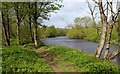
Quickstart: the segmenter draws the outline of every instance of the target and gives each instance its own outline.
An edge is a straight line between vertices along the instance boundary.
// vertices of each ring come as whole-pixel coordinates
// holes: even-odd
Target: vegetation
[[[38,28],[39,35],[38,33],[39,38],[47,38],[51,37],[64,36],[66,35],[67,29],[54,28],[56,27],[54,26],[53,25],[48,27],[44,25],[43,24],[42,28]]]
[[[7,47],[9,46],[3,46],[2,51],[2,72],[53,72],[49,65],[43,57],[42,59],[42,56],[31,50],[26,49],[18,46],[13,46]]]
[[[91,33],[93,34],[89,34],[85,39],[86,40],[95,42],[99,42],[100,38],[100,35],[99,37],[97,33]],[[114,33],[116,32],[112,33],[111,38],[111,42],[110,43],[114,44],[118,44],[118,33]],[[107,38],[107,37],[106,36],[106,38]]]
[[[53,58],[52,58],[64,72],[71,72],[72,69],[72,71],[85,72],[90,72],[105,73],[109,73],[113,72],[111,73],[116,72],[117,74],[118,70],[118,66],[113,63],[109,61],[101,60],[92,55],[88,53],[85,53],[76,49],[64,47],[65,46],[51,46],[53,47],[48,47],[47,52],[53,52],[55,53],[57,57]],[[40,49],[41,51],[44,50],[44,47]],[[48,54],[48,56],[50,56],[53,54]],[[45,51],[44,53],[46,53]]]
[[[53,68],[52,68],[50,63],[49,63],[52,59],[52,63],[56,63],[53,65],[57,66],[57,65],[65,72],[96,72],[100,73],[107,72],[107,73],[116,72],[114,73],[120,72],[120,69],[113,63],[109,61],[106,61],[111,59],[108,55],[110,48],[110,43],[119,44],[120,38],[119,40],[118,34],[120,37],[119,25],[120,21],[119,12],[120,7],[116,7],[116,12],[113,11],[113,2],[105,1],[103,4],[102,0],[97,2],[98,1],[92,0],[95,4],[93,9],[91,5],[90,6],[90,2],[87,0],[86,1],[90,10],[91,18],[87,16],[83,17],[79,17],[75,18],[74,23],[75,24],[69,25],[63,29],[59,28],[55,28],[55,26],[54,25],[50,26],[43,25],[43,20],[49,20],[50,18],[50,13],[54,13],[62,7],[61,3],[55,1],[51,2],[2,2],[2,11],[0,8],[0,18],[2,21],[2,32],[3,30],[2,37],[2,46],[3,46],[0,50],[0,52],[2,48],[2,54],[0,54],[2,56],[2,60],[0,56],[0,63],[2,63],[2,72],[53,72]],[[95,53],[95,55],[90,55],[92,54],[85,53],[76,49],[69,48],[62,46],[55,46],[49,47],[51,46],[40,47],[44,45],[40,40],[41,38],[45,38],[61,36],[65,36],[65,35],[71,38],[81,39],[85,39],[90,41],[99,42],[99,44],[97,49]],[[103,60],[99,59],[103,50],[103,48],[106,43],[106,48],[104,58]],[[96,16],[100,17],[101,22],[100,20],[97,24],[95,20]],[[117,55],[120,51],[118,52],[114,51],[110,56],[115,57],[113,56]],[[96,9],[97,6],[100,14],[100,15],[94,14]],[[110,14],[111,19],[109,20],[108,12],[112,13]],[[118,0],[117,1],[116,6],[120,6],[118,4]],[[35,50],[37,51],[42,51],[40,52],[35,52]],[[44,57],[48,56],[47,59]]]

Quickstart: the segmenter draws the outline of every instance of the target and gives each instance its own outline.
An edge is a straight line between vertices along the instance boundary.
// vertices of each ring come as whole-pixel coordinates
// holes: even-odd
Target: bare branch
[[[86,9],[80,8],[83,10],[89,14],[91,13],[85,10]]]
[[[91,0],[93,1],[97,4],[100,4],[95,0]]]

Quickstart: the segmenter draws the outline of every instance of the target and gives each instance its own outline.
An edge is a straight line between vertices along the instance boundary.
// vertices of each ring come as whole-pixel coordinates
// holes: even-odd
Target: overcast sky
[[[51,15],[50,20],[44,20],[44,23],[42,23],[48,26],[54,25],[56,28],[65,28],[65,26],[67,26],[69,24],[73,24],[74,23],[74,19],[78,17],[82,18],[83,17],[87,16],[91,17],[92,16],[83,10],[85,10],[89,12],[90,12],[88,6],[87,8],[87,3],[86,5],[85,0],[84,1],[80,0],[71,0],[67,1],[69,0],[65,0],[61,3],[65,6],[63,7],[59,10],[58,9],[57,13],[51,13]],[[97,23],[99,20],[100,19],[96,19]],[[94,5],[93,3],[92,5]],[[82,8],[84,9],[81,9]]]

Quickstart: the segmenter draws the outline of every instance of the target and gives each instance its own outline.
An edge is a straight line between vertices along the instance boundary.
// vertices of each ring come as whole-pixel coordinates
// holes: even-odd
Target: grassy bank
[[[99,42],[100,38],[100,37],[101,36],[96,33],[91,33],[93,34],[89,34],[85,39],[86,40],[94,42]],[[113,44],[118,44],[118,33],[112,33],[111,37],[111,41],[109,41]],[[107,40],[107,37],[106,38]]]
[[[35,52],[34,51],[23,48],[22,47],[14,46],[6,47],[8,46],[3,46],[2,51],[2,71],[5,72],[53,72],[49,65],[41,55],[39,55]]]
[[[100,72],[98,73],[105,72],[118,72],[118,66],[113,63],[109,61],[101,60],[88,53],[85,53],[76,49],[64,47],[65,46],[45,46],[38,48],[34,48],[32,44],[27,44],[23,46],[14,46],[6,47],[8,46],[3,46],[2,51],[2,71],[5,72],[53,72],[53,71],[50,67],[50,66],[43,57],[39,54],[33,51],[32,50],[36,49],[42,51],[46,49],[48,50],[46,51],[42,52],[48,56],[51,60],[53,60],[56,65],[64,72]]]
[[[48,49],[44,53],[52,52],[52,54],[48,54],[48,56],[51,56],[52,60],[54,60],[59,67],[65,72],[72,72],[70,71],[75,72],[100,72],[98,73],[107,72],[118,72],[118,66],[113,63],[109,61],[101,60],[90,54],[86,53],[83,52],[76,49],[69,48],[62,46],[51,46],[53,47],[48,47]],[[45,50],[43,49],[47,48],[46,46],[44,47],[43,47],[40,49],[38,50]]]

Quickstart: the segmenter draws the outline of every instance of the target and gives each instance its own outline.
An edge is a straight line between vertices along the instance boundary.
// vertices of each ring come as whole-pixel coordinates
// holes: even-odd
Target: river
[[[98,46],[98,43],[85,40],[77,39],[72,39],[65,36],[59,36],[61,37],[49,38],[45,38],[40,40],[46,45],[54,45],[59,46],[57,45],[61,46],[65,46],[70,48],[74,48],[82,51],[85,52],[92,54],[94,54]],[[119,48],[119,45],[113,44],[110,45],[110,50],[109,55],[113,52]],[[116,57],[112,59],[113,63],[114,61],[115,63],[120,65],[120,61],[119,63],[120,60],[120,57],[117,56],[120,56],[120,52]],[[105,44],[104,49],[102,53],[100,58],[103,58],[104,57],[105,49],[106,45]]]

